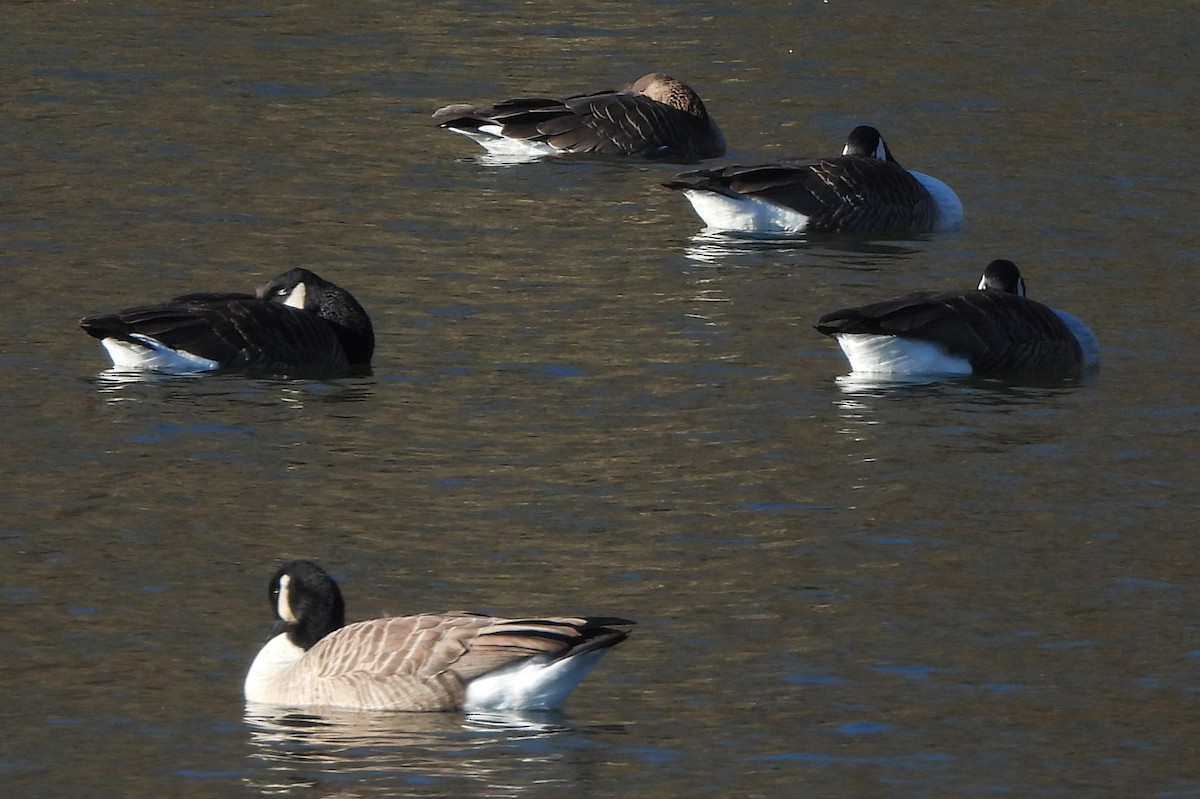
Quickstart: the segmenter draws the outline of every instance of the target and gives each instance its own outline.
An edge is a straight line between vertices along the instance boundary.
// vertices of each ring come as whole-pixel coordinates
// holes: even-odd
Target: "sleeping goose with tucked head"
[[[363,308],[349,292],[306,269],[297,267],[262,285],[254,295],[237,293],[198,293],[179,296],[163,304],[134,307],[114,313],[85,317],[79,324],[88,334],[100,340],[116,368],[183,373],[223,369],[334,375],[369,366],[374,348],[373,325]]]
[[[628,636],[621,628],[634,623],[623,619],[568,617],[506,619],[460,612],[381,618],[344,625],[344,602],[336,582],[315,563],[295,560],[282,566],[270,580],[269,598],[281,631],[262,648],[247,673],[243,692],[248,702],[288,706],[324,706],[367,710],[442,711],[461,709],[480,711],[552,710],[558,707],[608,650]]]
[[[917,292],[879,303],[839,310],[821,317],[815,329],[837,340],[855,372],[897,374],[934,374],[1000,376],[1032,375],[1053,376],[1076,376],[1099,364],[1099,346],[1092,332],[1078,318],[1025,297],[1025,283],[1014,262],[998,258],[986,267],[977,290],[945,293]]]
[[[963,221],[962,203],[946,183],[921,173],[908,171],[897,162],[878,130],[866,125],[853,129],[840,156],[815,159],[796,158],[749,166],[734,165],[683,173],[663,185],[682,192],[711,230],[748,233],[855,232],[916,233],[954,229]]]
[[[608,90],[560,99],[531,98],[506,100],[487,107],[453,103],[434,112],[438,126],[470,137],[494,155],[531,158],[566,153],[631,156],[684,162],[722,156],[726,150],[724,138],[699,96],[687,85],[663,73],[649,73],[621,91]]]

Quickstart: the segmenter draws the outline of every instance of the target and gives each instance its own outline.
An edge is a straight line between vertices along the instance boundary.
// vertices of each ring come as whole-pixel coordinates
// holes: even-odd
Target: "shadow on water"
[[[562,751],[574,730],[562,713],[405,713],[341,711],[334,709],[307,711],[252,704],[246,707],[245,722],[249,730],[251,773],[246,779],[251,786],[266,794],[285,794],[294,789],[341,782],[358,786],[376,781],[387,784],[407,783],[412,787],[452,792],[466,788],[474,795],[512,795],[518,785],[559,784],[566,786],[575,782],[572,764]]]

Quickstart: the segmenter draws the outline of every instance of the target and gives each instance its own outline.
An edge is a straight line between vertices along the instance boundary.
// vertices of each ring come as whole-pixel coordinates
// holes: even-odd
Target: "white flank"
[[[931,195],[938,210],[937,219],[934,230],[941,231],[955,229],[962,224],[964,217],[963,207],[961,201],[953,190],[945,183],[937,179],[922,173],[910,170],[910,174],[920,182]]]
[[[472,139],[493,155],[511,159],[535,159],[549,155],[556,155],[562,151],[546,143],[505,137],[501,133],[501,127],[496,125],[484,125],[476,129],[463,129],[452,127],[448,129]]]
[[[854,372],[898,374],[943,374],[962,375],[971,374],[973,368],[966,359],[948,354],[944,349],[928,342],[900,337],[860,333],[856,334],[840,334],[836,337]]]
[[[218,369],[220,364],[215,361],[197,356],[182,350],[175,350],[147,336],[132,333],[131,338],[135,338],[137,343],[108,337],[100,340],[117,369],[153,370],[171,373],[188,373]]]
[[[277,688],[283,682],[282,675],[302,659],[305,651],[291,642],[285,632],[274,637],[261,649],[251,665],[244,683],[245,701],[276,704],[286,704],[286,698],[279,695]]]
[[[544,658],[532,658],[489,673],[468,683],[463,706],[464,710],[487,711],[538,710],[553,710],[559,708],[566,698],[594,667],[606,650],[601,649],[567,657],[547,663]]]
[[[1080,344],[1083,356],[1083,368],[1093,368],[1099,365],[1099,346],[1094,334],[1082,321],[1068,313],[1057,309],[1052,309],[1057,316],[1064,322]]]
[[[686,188],[683,192],[696,212],[710,229],[727,231],[750,232],[802,232],[808,224],[808,217],[794,210],[747,196],[741,195],[735,198],[714,192]]]

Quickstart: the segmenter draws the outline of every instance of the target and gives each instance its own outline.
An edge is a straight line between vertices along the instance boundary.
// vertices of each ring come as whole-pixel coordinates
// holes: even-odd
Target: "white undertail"
[[[973,373],[968,359],[948,354],[943,348],[925,341],[894,336],[861,333],[853,334],[843,333],[836,336],[838,342],[849,361],[853,372],[899,374],[934,374],[965,375]]]
[[[134,333],[129,336],[136,341],[130,341],[109,337],[102,339],[101,343],[111,358],[115,369],[153,370],[180,374],[214,370],[221,366],[218,362],[180,350],[173,349],[150,337]]]

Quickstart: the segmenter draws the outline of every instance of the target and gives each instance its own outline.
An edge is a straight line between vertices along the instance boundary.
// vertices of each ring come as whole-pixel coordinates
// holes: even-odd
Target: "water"
[[[0,264],[4,268],[0,471],[4,722],[0,722],[0,792],[7,796],[965,796],[1200,796],[1196,544],[1197,317],[1189,288],[1199,260],[1195,227],[1196,11],[1102,5],[755,3],[744,6],[620,2],[560,10],[515,3],[359,3],[25,3],[7,9],[0,135]],[[679,169],[666,164],[547,162],[511,167],[488,165],[471,142],[430,127],[428,115],[443,103],[605,88],[660,67],[694,85],[722,126],[734,161],[833,151],[855,123],[877,124],[902,163],[947,181],[963,197],[968,223],[956,234],[881,241],[731,242],[704,236],[686,201],[658,185]],[[311,557],[342,579],[351,618],[459,607],[501,613],[581,612],[626,615],[641,623],[556,716],[501,720],[461,716],[246,715],[240,679],[270,626],[264,584],[281,558]],[[124,383],[103,378],[104,352],[73,325],[79,316],[197,290],[242,290],[302,264],[351,289],[372,314],[380,342],[372,376],[325,382],[223,376]],[[893,387],[848,384],[838,349],[810,328],[821,312],[922,287],[970,286],[994,256],[1022,265],[1034,295],[1089,321],[1102,343],[1102,371],[1081,386],[955,381]]]

